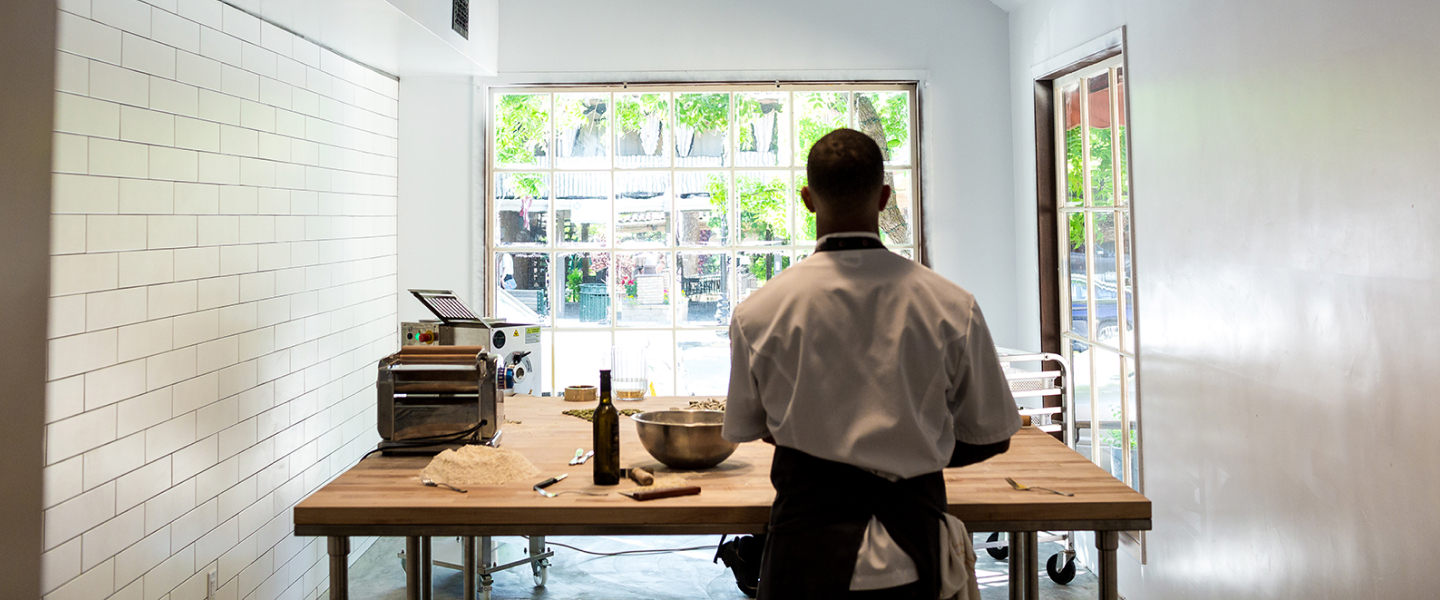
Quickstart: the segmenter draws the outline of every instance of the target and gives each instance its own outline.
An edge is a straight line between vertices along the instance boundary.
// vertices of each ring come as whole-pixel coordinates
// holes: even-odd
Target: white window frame
[[[1130,193],[1131,171],[1129,157],[1124,156],[1125,177],[1115,174],[1114,198],[1109,206],[1095,206],[1091,181],[1091,148],[1088,142],[1090,99],[1083,86],[1091,78],[1108,73],[1110,90],[1120,89],[1126,84],[1119,77],[1126,64],[1123,53],[1054,80],[1054,125],[1056,184],[1058,287],[1060,295],[1062,352],[1073,369],[1075,365],[1073,345],[1078,342],[1120,355],[1120,425],[1122,481],[1143,493],[1143,469],[1132,463],[1131,422],[1141,429],[1139,410],[1139,383],[1126,385],[1126,360],[1132,366],[1131,373],[1138,373],[1138,316],[1130,304],[1134,299],[1136,274],[1133,262],[1133,213],[1134,195]],[[1129,235],[1115,243],[1117,327],[1121,328],[1113,343],[1102,342],[1098,333],[1096,277],[1085,277],[1087,311],[1085,336],[1072,332],[1072,277],[1069,271],[1069,216],[1076,214],[1085,214],[1086,272],[1095,273],[1094,214],[1114,213],[1116,234],[1123,236],[1128,224]],[[1084,187],[1083,206],[1068,206],[1064,89],[1078,83],[1081,87],[1079,112],[1081,116]],[[1072,415],[1067,426],[1073,428],[1070,439],[1078,441],[1081,428],[1090,430],[1090,460],[1103,465],[1099,440],[1102,420],[1096,362],[1092,359],[1088,361],[1089,415]],[[1122,147],[1127,155],[1130,148],[1127,107],[1121,106],[1112,91],[1110,95],[1110,145],[1112,170],[1122,163]],[[1135,433],[1134,454],[1143,459],[1141,432]],[[1131,259],[1128,290],[1124,283],[1126,259]],[[1124,330],[1128,313],[1133,334],[1128,338]],[[1129,201],[1122,205],[1120,186],[1124,186]],[[1117,124],[1123,122],[1127,125],[1123,134]],[[1126,92],[1123,96],[1127,104],[1130,98]]]
[[[887,171],[909,171],[911,193],[910,244],[886,243],[891,249],[925,263],[922,169],[920,162],[920,103],[918,82],[769,82],[687,84],[683,83],[502,85],[484,88],[481,95],[486,117],[483,191],[481,196],[484,249],[481,287],[485,314],[495,314],[497,307],[495,262],[497,252],[541,252],[550,254],[550,293],[554,293],[564,274],[558,256],[570,252],[660,252],[668,254],[671,289],[678,292],[678,273],[674,263],[678,252],[728,253],[732,258],[745,251],[781,252],[790,255],[792,263],[811,253],[814,242],[795,239],[803,210],[793,175],[805,172],[793,149],[798,113],[793,102],[795,92],[850,92],[846,126],[855,127],[855,92],[907,92],[909,112],[908,164],[885,167]],[[730,103],[727,140],[728,167],[679,167],[674,164],[672,139],[667,150],[668,167],[618,167],[615,163],[618,130],[612,117],[609,128],[609,168],[557,168],[552,144],[549,165],[542,168],[498,167],[494,141],[497,97],[508,94],[608,93],[613,94],[661,93],[756,92],[778,90],[789,94],[790,165],[768,167],[735,165],[737,130],[734,97]],[[555,218],[556,202],[548,202],[546,246],[497,246],[492,187],[501,173],[548,173],[553,190],[555,173],[600,171],[621,172],[727,172],[733,192],[736,172],[778,172],[790,177],[789,225],[792,236],[788,244],[740,244],[738,193],[731,193],[729,219],[730,244],[723,246],[683,246],[674,238],[669,245],[638,248],[616,246],[613,178],[611,189],[611,233],[605,247],[560,246]],[[609,332],[612,344],[618,331],[725,331],[727,327],[681,325],[679,293],[671,293],[669,326],[619,326],[615,318],[618,286],[611,273],[608,326],[560,327],[556,323],[560,302],[552,300],[544,329],[545,390],[554,392],[573,382],[556,381],[554,333],[563,332]],[[679,343],[673,343],[669,364],[677,380],[668,388],[679,394]],[[545,139],[554,141],[554,96]],[[672,228],[678,221],[678,201],[671,206]],[[674,131],[674,104],[672,95],[669,126]],[[738,290],[730,289],[730,298],[736,298]]]

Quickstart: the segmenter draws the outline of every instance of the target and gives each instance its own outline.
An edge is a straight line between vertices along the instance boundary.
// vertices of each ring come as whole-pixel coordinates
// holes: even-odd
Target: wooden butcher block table
[[[296,536],[329,536],[332,600],[346,598],[348,536],[392,536],[409,538],[411,549],[428,547],[429,536],[679,534],[763,533],[775,493],[768,479],[773,448],[761,442],[744,443],[720,466],[684,475],[703,492],[699,495],[638,502],[615,493],[636,487],[628,480],[615,487],[591,484],[591,464],[568,466],[576,448],[591,449],[591,424],[560,411],[594,406],[589,403],[567,403],[558,397],[511,396],[505,402],[505,424],[500,446],[522,453],[543,472],[540,478],[501,485],[467,486],[468,494],[422,485],[418,476],[430,458],[370,456],[303,500],[293,510]],[[1119,531],[1151,529],[1151,502],[1047,434],[1025,427],[1012,440],[1010,451],[982,463],[944,471],[950,511],[973,532],[1010,532],[1011,554],[1010,596],[1014,598],[1038,598],[1037,531],[1097,531],[1100,598],[1116,599],[1116,553]],[[631,420],[621,417],[621,465],[654,469],[659,477],[670,473],[644,450]],[[660,410],[686,407],[694,397],[660,398],[615,403],[622,409]],[[568,472],[570,477],[547,489],[553,493],[571,490],[612,492],[602,497],[568,494],[546,499],[531,489],[540,479]],[[1024,484],[1074,493],[1074,497],[1010,489],[1006,476]],[[411,580],[410,591],[428,597],[428,576],[423,587]]]

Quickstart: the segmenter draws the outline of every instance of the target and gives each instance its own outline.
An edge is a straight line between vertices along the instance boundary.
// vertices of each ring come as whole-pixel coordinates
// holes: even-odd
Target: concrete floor
[[[493,599],[597,600],[642,598],[656,600],[745,600],[726,566],[711,562],[719,536],[557,536],[546,539],[554,553],[546,586],[536,588],[530,568],[522,567],[496,573],[492,594]],[[351,569],[350,597],[355,600],[405,600],[404,573],[399,555],[404,549],[404,538],[382,538],[375,542]],[[1007,562],[995,560],[982,550],[978,553],[977,574],[983,600],[1007,599]],[[1042,572],[1040,576],[1040,597],[1048,599],[1096,598],[1097,594],[1094,574],[1082,570],[1069,585],[1057,585]],[[461,573],[456,570],[434,567],[434,599],[439,600],[458,599],[463,596]],[[552,544],[565,544],[597,552],[698,547],[703,549],[661,554],[606,557],[592,556]],[[502,563],[523,556],[528,544],[524,538],[497,538],[497,560]],[[435,540],[434,559],[444,560],[459,549],[453,538]],[[1058,543],[1044,543],[1038,552],[1041,565],[1062,548]]]

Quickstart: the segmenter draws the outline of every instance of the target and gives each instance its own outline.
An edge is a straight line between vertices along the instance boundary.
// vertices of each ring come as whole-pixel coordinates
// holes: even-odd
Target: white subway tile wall
[[[313,599],[329,586],[323,540],[293,537],[290,512],[297,501],[351,465],[377,441],[373,426],[375,361],[395,347],[395,261],[398,83],[218,0],[89,0],[60,2],[57,71],[52,280],[47,406],[43,580],[45,600],[203,598],[208,571],[219,570],[218,597],[236,600]]]

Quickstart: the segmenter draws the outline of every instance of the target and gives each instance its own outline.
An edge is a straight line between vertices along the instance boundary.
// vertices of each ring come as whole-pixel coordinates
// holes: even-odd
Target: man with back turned
[[[800,191],[806,207],[816,214],[818,243],[814,254],[778,275],[738,306],[730,327],[732,358],[724,436],[735,443],[763,439],[776,445],[770,476],[776,492],[759,571],[759,600],[860,598],[935,599],[939,593],[940,530],[947,503],[941,469],[978,462],[1005,451],[1021,422],[980,309],[971,294],[927,268],[887,250],[878,236],[878,218],[892,191],[883,182],[883,156],[875,142],[860,132],[843,128],[825,136],[810,150],[807,187]],[[731,550],[726,562],[755,562]]]

